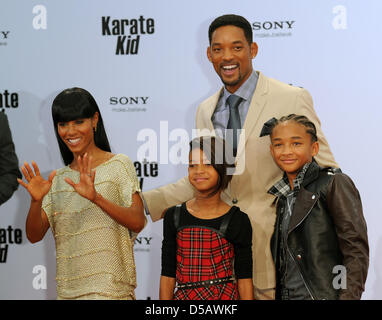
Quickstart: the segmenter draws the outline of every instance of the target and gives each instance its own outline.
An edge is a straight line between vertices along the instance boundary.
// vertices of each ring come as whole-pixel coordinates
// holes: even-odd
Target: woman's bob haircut
[[[80,119],[92,118],[97,111],[99,116],[97,126],[94,132],[94,141],[96,146],[104,151],[111,152],[111,149],[107,137],[100,111],[95,100],[91,94],[84,89],[75,87],[73,88],[66,89],[59,93],[54,100],[52,106],[52,114],[55,133],[63,160],[65,165],[69,165],[73,160],[73,154],[59,136],[58,131],[58,123],[63,122],[67,122]]]

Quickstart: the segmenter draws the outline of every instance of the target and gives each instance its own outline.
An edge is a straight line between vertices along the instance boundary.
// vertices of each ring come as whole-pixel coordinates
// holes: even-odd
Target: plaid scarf
[[[291,185],[290,187],[289,181],[285,172],[284,173],[283,178],[274,184],[267,192],[277,197],[281,197],[282,196],[287,197],[292,191],[296,196],[300,189],[306,173],[311,163],[312,162],[309,162],[304,165],[296,177],[293,181],[293,190],[291,190]]]

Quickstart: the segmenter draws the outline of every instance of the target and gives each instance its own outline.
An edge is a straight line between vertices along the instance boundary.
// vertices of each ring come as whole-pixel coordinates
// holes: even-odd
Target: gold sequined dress
[[[43,199],[43,209],[46,213],[55,239],[56,247],[56,265],[57,299],[135,299],[134,290],[136,286],[136,272],[133,252],[134,234],[125,227],[119,224],[100,208],[88,200],[79,195],[64,179],[69,178],[78,184],[80,173],[67,166],[58,170],[53,180],[52,186],[48,194]],[[132,194],[140,190],[139,184],[133,164],[127,156],[122,154],[117,154],[107,161],[96,167],[95,188],[103,197],[121,206],[129,207],[132,202]]]

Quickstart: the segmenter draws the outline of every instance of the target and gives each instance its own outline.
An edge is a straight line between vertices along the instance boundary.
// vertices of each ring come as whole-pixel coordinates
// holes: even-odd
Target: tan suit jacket
[[[241,165],[242,173],[233,177],[229,187],[222,195],[222,199],[231,205],[237,201],[236,205],[249,216],[253,230],[253,278],[255,289],[255,298],[274,298],[275,271],[270,249],[270,239],[273,232],[276,214],[273,196],[267,193],[270,187],[281,178],[283,173],[275,164],[270,153],[270,140],[268,136],[260,138],[259,135],[264,123],[272,117],[278,118],[293,113],[307,116],[317,127],[320,150],[315,158],[321,166],[331,166],[338,167],[322,132],[320,122],[314,110],[311,95],[304,89],[295,87],[267,77],[258,71],[259,79],[243,127],[245,135],[240,137],[239,147],[236,162]],[[143,194],[153,221],[159,220],[164,210],[169,207],[188,200],[193,197],[193,190],[186,176],[177,182],[148,192]],[[196,113],[196,128],[214,130],[211,119],[222,89],[201,103]]]

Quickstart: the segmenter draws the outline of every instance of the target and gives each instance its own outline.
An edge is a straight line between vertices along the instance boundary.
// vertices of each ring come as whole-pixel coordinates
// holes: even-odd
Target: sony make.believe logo
[[[10,33],[10,31],[0,31],[0,39],[5,40],[6,38],[7,40]]]
[[[134,241],[134,251],[137,252],[149,252],[150,250],[151,242],[153,238],[154,237],[145,236],[141,236],[139,235]]]
[[[258,32],[262,32],[264,33],[256,34],[257,37],[271,37],[286,36],[290,36],[292,35],[291,31],[293,28],[296,21],[292,20],[286,20],[274,21],[268,20],[270,21],[256,21],[252,23],[252,27],[253,31]],[[288,32],[283,32],[286,31]]]
[[[288,29],[292,29],[292,27],[295,22],[296,21],[289,21],[285,20],[287,21],[271,21],[257,22],[253,22],[252,25],[253,30],[271,30]]]
[[[146,112],[148,108],[146,108],[149,97],[147,96],[113,96],[109,98],[109,104],[113,107],[110,109],[114,112]]]
[[[9,38],[10,34],[10,31],[0,30],[0,45],[7,45],[7,42],[6,42]]]
[[[137,19],[113,19],[109,16],[102,16],[102,36],[117,36],[115,55],[134,55],[138,54],[141,36],[142,35],[153,34],[155,31],[155,22],[153,18],[146,19],[142,15]]]

